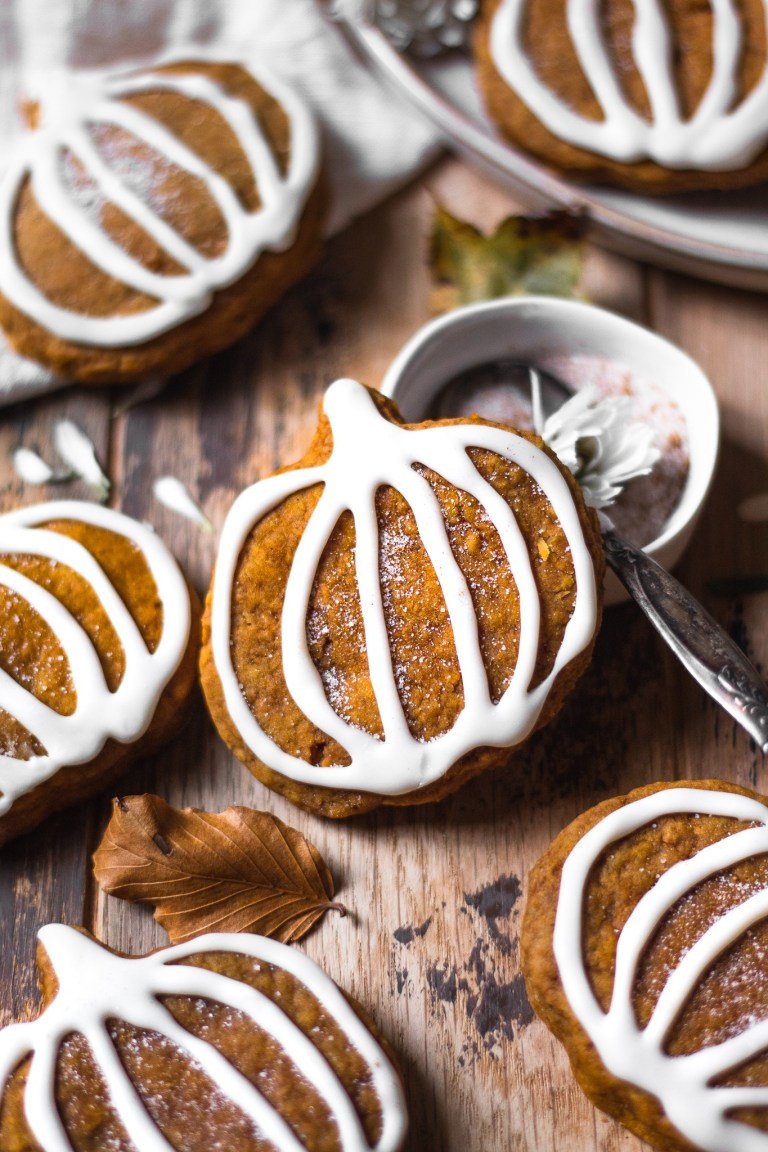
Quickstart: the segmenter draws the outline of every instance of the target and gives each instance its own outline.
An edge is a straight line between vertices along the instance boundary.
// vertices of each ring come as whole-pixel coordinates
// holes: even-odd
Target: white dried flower
[[[58,422],[54,430],[54,444],[58,455],[76,476],[84,480],[95,492],[99,500],[105,503],[111,490],[111,481],[102,468],[97,458],[95,446],[86,433],[71,420],[65,419]]]
[[[588,505],[595,508],[606,507],[612,503],[631,479],[649,473],[661,455],[655,441],[654,431],[649,425],[632,418],[632,399],[627,396],[600,397],[596,389],[588,387],[582,389],[546,420],[542,433],[543,439],[578,480]]]
[[[371,6],[369,0],[332,0],[330,8],[331,15],[335,19],[345,19],[350,21],[363,20],[369,15]]]
[[[465,48],[469,44],[472,25],[479,9],[479,0],[332,0],[331,11],[334,18],[353,22],[368,21],[376,24],[397,51],[407,51],[418,57],[431,58],[446,50]]]
[[[34,451],[24,447],[18,447],[13,454],[13,464],[17,473],[25,482],[36,485],[42,485],[50,482],[54,476],[54,470]]]
[[[213,525],[183,483],[177,478],[173,476],[163,476],[156,479],[153,483],[153,493],[156,499],[166,507],[189,520],[197,524],[206,532],[213,532]]]
[[[12,457],[14,469],[19,477],[26,483],[34,485],[59,484],[67,483],[75,478],[75,474],[71,469],[57,471],[53,468],[34,450],[22,446],[15,449]]]

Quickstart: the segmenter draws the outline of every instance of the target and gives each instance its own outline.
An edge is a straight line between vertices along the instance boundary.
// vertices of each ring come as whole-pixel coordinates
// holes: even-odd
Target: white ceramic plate
[[[614,250],[662,266],[732,285],[768,291],[768,185],[739,192],[707,193],[653,199],[618,191],[574,186],[503,141],[485,114],[475,84],[471,60],[458,55],[429,63],[417,62],[400,55],[374,26],[350,25],[350,35],[377,68],[416,103],[443,132],[454,147],[501,182],[533,208],[565,208],[585,214],[594,238]]]

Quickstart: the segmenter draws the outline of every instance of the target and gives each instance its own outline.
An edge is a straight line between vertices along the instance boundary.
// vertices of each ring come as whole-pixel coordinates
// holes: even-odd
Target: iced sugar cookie
[[[538,439],[475,418],[404,425],[392,403],[354,381],[341,380],[326,391],[317,433],[303,460],[244,491],[225,521],[205,617],[202,682],[212,716],[223,738],[259,779],[304,807],[335,818],[386,804],[411,804],[439,799],[485,768],[499,763],[555,714],[589,661],[600,615],[603,560],[600,533],[572,478]]]
[[[94,383],[127,381],[150,374],[168,375],[228,345],[249,329],[316,260],[321,242],[322,196],[318,188],[319,146],[315,124],[301,97],[259,65],[170,58],[152,67],[114,72],[54,72],[43,76],[25,106],[29,126],[10,157],[0,190],[0,322],[17,351],[71,378]]]
[[[110,509],[80,501],[60,501],[27,507],[0,517],[0,843],[31,828],[51,812],[80,801],[108,785],[133,759],[156,748],[177,730],[195,683],[198,613],[180,569],[164,543],[145,525]]]
[[[766,45],[767,0],[732,0],[703,4],[695,0],[652,0],[640,5],[618,0],[484,0],[475,43],[479,83],[490,114],[511,142],[567,175],[596,183],[616,184],[642,192],[659,193],[712,188],[735,188],[759,183],[768,177],[768,55]]]
[[[399,1074],[353,1002],[304,954],[283,944],[253,935],[213,934],[139,958],[119,956],[76,929],[50,924],[39,933],[38,959],[45,1005],[39,1019],[0,1031],[0,1081],[4,1087],[0,1117],[0,1142],[4,1149],[31,1152],[203,1152],[222,1147],[233,1152],[398,1152],[407,1123]]]
[[[760,1152],[768,1149],[768,975],[765,962],[768,932],[768,809],[763,798],[729,783],[711,782],[652,785],[594,807],[563,830],[530,876],[521,942],[527,989],[535,1010],[565,1046],[580,1085],[594,1103],[657,1148],[670,1152]]]

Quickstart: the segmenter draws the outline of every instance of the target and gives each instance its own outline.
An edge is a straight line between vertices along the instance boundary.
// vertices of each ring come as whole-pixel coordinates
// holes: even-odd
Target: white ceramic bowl
[[[424,420],[442,386],[462,371],[502,358],[535,364],[556,356],[588,355],[615,361],[662,388],[678,406],[686,422],[689,436],[690,470],[681,498],[661,535],[646,546],[646,552],[669,569],[679,561],[691,537],[711,483],[717,459],[719,438],[719,412],[714,390],[702,370],[691,358],[662,337],[625,318],[588,304],[549,297],[515,297],[460,308],[424,326],[403,348],[385,374],[381,391],[396,401],[407,421]],[[616,603],[628,597],[611,572],[606,579],[606,604]]]

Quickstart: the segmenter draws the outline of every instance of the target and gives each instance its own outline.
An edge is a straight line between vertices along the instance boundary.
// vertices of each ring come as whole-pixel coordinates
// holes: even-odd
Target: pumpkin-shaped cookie
[[[38,958],[46,1004],[38,1020],[10,1026],[0,1033],[0,1145],[8,1152],[205,1152],[215,1148],[241,1152],[398,1152],[407,1123],[399,1074],[355,1006],[311,960],[293,948],[253,935],[213,934],[139,958],[119,956],[73,928],[50,924],[40,932]]]
[[[238,339],[311,265],[319,252],[322,210],[317,188],[319,153],[317,130],[308,109],[294,91],[259,66],[171,56],[151,67],[113,72],[56,72],[45,75],[26,106],[29,126],[12,155],[0,187],[0,320],[16,350],[70,377],[89,382],[112,382],[174,372]]]
[[[0,517],[0,843],[38,823],[46,814],[82,799],[110,783],[135,755],[151,750],[174,733],[195,682],[196,628],[192,628],[193,607],[186,581],[166,546],[149,528],[115,511],[79,501],[60,501],[25,508]]]
[[[766,1152],[768,1148],[768,927],[768,806],[762,797],[729,783],[707,782],[651,785],[593,808],[564,830],[531,874],[522,935],[522,957],[531,1004],[566,1047],[576,1075],[587,1095],[600,1107],[664,1152]]]
[[[480,83],[491,115],[513,142],[570,175],[651,192],[740,187],[761,182],[768,176],[768,6],[765,0],[721,0],[703,4],[693,0],[645,0],[641,4],[618,0],[484,0],[477,42]]]
[[[327,390],[316,437],[303,461],[251,487],[237,499],[224,526],[205,620],[202,677],[209,708],[222,736],[260,779],[306,807],[336,817],[388,803],[412,803],[439,798],[482,769],[500,762],[538,726],[552,717],[588,662],[599,620],[602,550],[598,528],[573,479],[539,440],[477,419],[403,425],[393,404],[353,381],[341,380]]]

